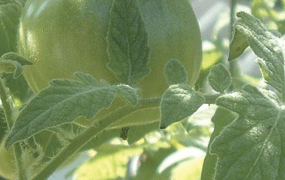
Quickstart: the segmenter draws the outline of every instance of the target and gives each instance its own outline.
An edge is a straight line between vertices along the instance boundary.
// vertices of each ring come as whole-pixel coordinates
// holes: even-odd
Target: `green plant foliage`
[[[200,74],[199,73],[199,77],[195,85],[195,88],[200,90],[204,87],[206,82],[207,82],[207,78],[209,74],[211,69],[214,65],[219,63],[222,61],[223,53],[216,45],[211,42],[207,41],[204,41],[203,44],[203,57]],[[205,91],[204,89],[201,90]]]
[[[211,146],[211,152],[217,154],[219,157],[216,170],[215,179],[231,179],[233,178],[238,180],[251,179],[282,179],[284,176],[284,172],[279,169],[284,166],[285,162],[282,161],[282,148],[284,144],[281,139],[283,135],[279,133],[284,129],[283,119],[284,115],[283,109],[278,101],[277,97],[274,97],[274,93],[259,89],[250,85],[244,87],[243,92],[225,95],[217,99],[217,104],[223,107],[233,111],[239,114],[239,117],[222,132],[214,141]]]
[[[160,129],[159,128],[159,122],[156,122],[148,124],[144,125],[136,126],[131,127],[129,131],[129,135],[127,140],[130,145],[136,142],[142,138],[148,133],[152,131]]]
[[[232,40],[230,44],[230,46],[229,61],[233,60],[241,55],[249,45],[248,42],[246,35],[244,35],[244,34],[237,30],[235,30],[234,35]]]
[[[123,2],[118,1],[114,1],[110,16],[110,26],[108,34],[108,50],[111,61],[108,65],[116,74],[123,83],[131,85],[137,84],[138,82],[150,72],[150,69],[146,66],[149,60],[150,50],[148,46],[148,35],[145,26],[144,22],[141,16],[138,1],[130,0],[123,0]]]
[[[180,64],[179,60],[171,59],[166,65],[164,72],[164,74],[166,78],[166,80],[169,85],[178,84],[187,84],[188,79],[187,77],[187,73],[185,69],[181,63]]]
[[[146,0],[72,1],[62,0],[58,1],[30,0],[23,10],[21,21],[19,19],[25,0],[2,0],[0,4],[0,96],[2,103],[0,110],[0,161],[6,164],[0,163],[0,176],[10,179],[30,180],[47,179],[56,171],[69,164],[77,157],[87,152],[93,156],[69,173],[80,179],[120,179],[155,180],[159,179],[216,180],[285,180],[284,134],[285,130],[285,56],[284,17],[279,7],[285,7],[285,0],[252,0],[251,6],[254,17],[244,12],[238,12],[232,40],[229,47],[229,62],[238,59],[250,47],[257,56],[262,77],[252,77],[241,72],[238,67],[222,63],[228,48],[226,43],[218,35],[222,27],[229,22],[229,17],[219,20],[213,34],[213,41],[204,43],[203,52],[204,56],[199,79],[196,83],[197,92],[193,88],[201,62],[201,42],[198,25],[188,0],[167,1],[157,0]],[[37,93],[33,97],[23,76],[23,71]],[[45,62],[36,67],[45,69],[29,69],[34,66],[26,58],[36,63]],[[46,74],[46,82],[36,82],[36,78]],[[25,58],[16,53],[17,49],[16,43],[17,33],[19,38],[19,51]],[[59,61],[73,58],[75,63]],[[89,60],[86,67],[81,66],[84,59]],[[70,77],[74,71],[76,79],[62,79]],[[77,69],[87,71],[92,73],[76,72]],[[72,68],[72,73],[62,74]],[[87,54],[92,48],[97,51]],[[65,12],[64,9],[75,10]],[[275,7],[278,1],[279,9]],[[88,43],[88,48],[82,46]],[[44,51],[39,50],[44,46]]]
[[[210,140],[209,144],[213,144],[212,143],[217,136],[221,133],[224,128],[234,121],[237,117],[238,116],[234,113],[221,107],[218,107],[214,115],[211,120],[214,124],[214,130],[210,138]],[[208,147],[206,156],[203,164],[203,168],[201,176],[201,180],[210,180],[214,179],[215,172],[216,168],[217,159],[218,159],[217,155],[211,153],[210,151],[210,147]]]
[[[75,74],[79,81],[61,80],[55,80],[51,82],[50,86],[40,93],[25,107],[19,116],[7,140],[7,147],[10,147],[13,143],[31,136],[42,130],[69,122],[73,121],[78,117],[82,115],[89,119],[90,119],[99,111],[103,108],[110,107],[110,106],[116,95],[118,86],[122,90],[120,85],[116,85],[112,86],[108,85],[100,85],[95,79],[88,75],[81,73],[77,73]],[[132,88],[127,86],[123,86],[127,89]]]
[[[4,53],[11,52],[16,52],[17,33],[18,29],[19,18],[21,13],[22,8],[21,4],[14,2],[16,1],[11,0],[7,0],[5,1],[1,1],[0,4],[0,14],[1,12],[0,21],[0,35],[1,39],[0,48],[0,55],[1,57]]]
[[[101,146],[98,150],[98,154],[93,158],[89,160],[85,163],[78,169],[75,172],[75,173],[79,180],[96,180],[111,179],[115,179],[121,177],[125,177],[127,170],[129,158],[130,157],[134,155],[138,155],[142,153],[142,149],[139,147],[133,146],[135,147],[123,146],[119,145],[115,146],[109,145],[101,145]]]
[[[235,25],[235,29],[245,35],[247,38],[251,48],[260,59],[258,59],[258,63],[261,69],[263,76],[267,83],[275,88],[280,92],[284,92],[284,84],[285,80],[284,69],[284,54],[283,56],[284,48],[284,41],[278,36],[270,31],[258,20],[253,18],[249,15],[245,13],[241,12],[237,14],[240,18]]]
[[[173,85],[168,88],[163,95],[161,103],[161,123],[160,128],[164,128],[173,123],[188,117],[198,110],[197,109],[205,102],[204,96],[199,93],[193,90],[192,89],[192,88],[185,84],[179,84],[177,85]]]
[[[281,170],[285,165],[283,154],[283,150],[284,144],[282,140],[284,128],[284,109],[283,105],[284,97],[284,42],[280,37],[270,31],[258,20],[243,12],[237,13],[240,18],[234,27],[244,34],[247,38],[250,46],[259,58],[258,62],[263,75],[267,83],[277,90],[271,91],[263,89],[250,85],[245,85],[241,91],[223,95],[216,100],[216,104],[234,112],[238,113],[238,118],[228,126],[216,137],[211,146],[210,152],[218,155],[218,159],[214,179],[234,179],[238,180],[253,179],[261,179],[265,180],[276,179],[285,179],[285,173]]]
[[[7,125],[5,121],[5,117],[3,108],[1,106],[0,111],[0,141],[1,143],[2,139],[5,135],[5,131],[7,131]]]
[[[209,82],[212,88],[216,91],[222,93],[231,85],[231,77],[230,73],[223,64],[219,64],[217,65],[216,65],[212,68],[210,73],[208,77]]]
[[[17,52],[16,39],[17,39],[19,20],[22,8],[23,2],[22,0],[21,4],[17,1],[11,0],[2,0],[0,3],[0,40],[1,38],[0,47],[0,56],[2,56],[6,53],[13,52]],[[22,71],[21,68],[17,68],[21,70],[11,74],[3,74],[3,78],[6,86],[10,89],[10,92],[16,105],[18,106],[27,101],[32,94],[29,90],[29,87],[23,76],[21,75]],[[20,67],[17,63],[9,61],[8,64],[14,64],[17,65],[12,67]],[[11,58],[4,57],[5,60],[11,60]],[[15,79],[13,78],[19,76],[21,77]]]

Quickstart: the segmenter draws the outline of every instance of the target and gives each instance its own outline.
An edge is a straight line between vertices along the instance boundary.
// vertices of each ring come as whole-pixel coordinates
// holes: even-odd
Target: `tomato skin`
[[[111,84],[119,82],[114,73],[107,67],[107,63],[110,61],[107,52],[107,47],[106,38],[108,26],[109,13],[113,0],[85,0],[81,1],[77,0],[29,0],[24,8],[20,24],[19,43],[18,42],[19,53],[30,59],[35,65],[26,68],[25,75],[34,91],[39,92],[42,88],[47,87],[49,80],[56,78],[73,78],[73,72],[80,71],[93,75],[98,80],[103,79],[107,80]],[[168,60],[174,58],[180,60],[187,70],[189,74],[189,84],[193,86],[197,78],[201,61],[201,40],[199,28],[194,14],[188,0],[181,0],[177,1],[169,0],[139,0],[143,17],[149,36],[149,44],[151,51],[150,60],[148,66],[152,72],[142,80],[138,85],[141,89],[141,96],[147,98],[161,95],[167,87],[163,74],[164,66]]]
[[[0,143],[0,177],[2,176],[3,177],[9,179],[14,179],[15,175],[15,165],[14,160],[15,162],[13,148],[11,148],[8,150],[5,149],[5,143],[6,135],[3,140]]]
[[[34,63],[34,65],[25,67],[24,75],[35,93],[48,86],[49,81],[56,78],[74,78],[73,73],[79,71],[92,75],[98,80],[102,79],[106,80],[111,84],[120,83],[116,76],[107,66],[110,61],[108,55],[106,38],[108,29],[109,15],[113,0],[28,0],[25,6],[21,17],[18,42],[18,47],[19,53]],[[193,87],[199,74],[202,52],[200,30],[194,13],[188,0],[138,0],[149,37],[149,46],[151,51],[150,58],[148,65],[151,71],[142,81],[137,84],[140,89],[140,97],[147,98],[160,97],[168,86],[164,77],[163,73],[165,65],[170,59],[178,59],[185,67],[188,73],[189,85]],[[153,118],[149,118],[148,122],[158,120],[159,116],[158,108],[149,112],[140,112],[138,115],[132,114],[132,120],[120,121],[115,124],[122,126],[140,123],[144,123],[143,116],[148,113],[152,114]],[[126,103],[121,98],[117,98],[111,108],[99,112],[96,116],[98,118],[102,117]],[[84,124],[82,117],[79,123]]]
[[[28,0],[22,12],[19,29],[18,40],[18,52],[25,57],[34,63],[34,65],[25,67],[24,74],[33,91],[37,93],[42,89],[48,86],[49,81],[56,78],[74,78],[73,73],[79,71],[90,74],[98,80],[103,79],[107,80],[110,84],[119,83],[119,81],[115,75],[106,65],[110,62],[107,52],[107,46],[106,37],[108,29],[109,15],[113,0]],[[140,96],[146,98],[161,97],[162,93],[166,90],[168,86],[165,80],[163,73],[165,65],[170,59],[178,59],[185,67],[188,73],[189,85],[193,87],[199,74],[202,56],[201,38],[198,23],[191,6],[188,0],[138,0],[146,27],[149,34],[149,45],[151,52],[148,66],[151,70],[150,74],[136,85],[141,89]],[[159,107],[135,112],[128,116],[116,122],[111,128],[115,128],[153,122],[158,120],[160,115]],[[122,106],[126,103],[122,98],[117,97],[109,109],[104,109],[97,114],[95,118],[100,118]],[[0,168],[0,174],[6,177],[15,177],[15,169],[11,168],[7,169]],[[0,150],[0,156],[8,158],[7,160],[13,166],[11,152],[9,158],[5,150]],[[76,122],[88,126],[90,122],[84,118],[79,118]],[[1,148],[3,149],[3,142]]]

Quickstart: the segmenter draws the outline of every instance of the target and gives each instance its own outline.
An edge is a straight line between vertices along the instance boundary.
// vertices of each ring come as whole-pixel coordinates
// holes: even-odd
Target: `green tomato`
[[[25,67],[24,74],[29,84],[35,93],[48,86],[49,81],[56,78],[74,78],[73,73],[79,71],[90,74],[98,80],[103,79],[112,84],[120,82],[116,76],[107,66],[110,61],[108,55],[106,38],[108,29],[109,15],[113,0],[28,0],[23,10],[20,22],[18,41],[18,47],[19,53],[34,63],[34,65]],[[148,67],[152,70],[137,86],[141,89],[140,96],[144,98],[160,97],[168,86],[163,73],[165,65],[170,59],[178,59],[185,67],[188,73],[189,85],[193,87],[199,74],[202,53],[200,32],[197,20],[194,13],[189,0],[138,0],[145,25],[149,35],[149,45],[151,52]],[[155,108],[136,112],[122,119],[113,125],[113,127],[121,127],[140,124],[150,123],[159,119],[159,109]],[[123,98],[117,97],[109,109],[105,109],[99,112],[95,118],[100,118],[127,103]],[[89,123],[87,119],[81,118],[76,121],[81,124]]]
[[[1,176],[8,179],[14,179],[15,175],[15,171],[14,156],[13,148],[11,148],[8,150],[5,149],[5,141],[6,137],[5,135],[4,140],[1,141],[0,146],[0,161],[3,163],[0,163],[0,176]]]

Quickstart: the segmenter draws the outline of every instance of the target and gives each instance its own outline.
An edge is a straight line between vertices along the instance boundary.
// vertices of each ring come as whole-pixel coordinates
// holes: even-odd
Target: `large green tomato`
[[[107,52],[107,45],[106,38],[108,29],[109,15],[113,0],[28,0],[23,10],[20,22],[18,45],[19,53],[34,63],[34,65],[25,67],[24,74],[28,82],[35,93],[48,86],[49,81],[56,78],[74,78],[73,73],[79,71],[90,74],[98,80],[103,79],[112,84],[120,82],[116,76],[107,66],[110,61]],[[202,54],[200,30],[194,13],[189,0],[138,0],[143,18],[149,35],[149,45],[151,52],[148,67],[152,70],[137,86],[141,89],[140,96],[146,98],[161,97],[162,93],[166,90],[168,86],[163,73],[165,65],[170,59],[178,59],[185,67],[188,73],[189,85],[193,86],[197,79],[200,67]],[[155,121],[159,119],[159,110],[156,108],[136,112],[112,125],[115,127],[120,127]],[[117,98],[109,109],[104,109],[97,114],[96,118],[102,117],[118,108],[126,103],[122,98]],[[76,121],[80,123],[88,122],[81,119]]]

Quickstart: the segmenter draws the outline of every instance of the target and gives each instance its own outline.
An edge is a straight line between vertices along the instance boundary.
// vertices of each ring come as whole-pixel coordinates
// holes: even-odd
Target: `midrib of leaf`
[[[176,106],[176,107],[180,107],[181,104],[184,104],[185,100],[186,99],[190,96],[187,94],[177,94],[177,96],[179,96],[183,97],[183,100],[179,101],[179,102]],[[174,113],[176,110],[176,108],[173,108],[170,112],[170,114],[174,114]],[[191,100],[191,97],[190,98]]]
[[[149,58],[150,50],[148,46],[148,36],[144,22],[142,18],[138,2],[137,0],[115,0],[112,7],[110,19],[109,31],[107,36],[108,44],[108,53],[111,61],[109,62],[108,66],[117,76],[121,83],[127,84],[132,86],[136,84],[144,78],[150,71],[147,65]]]
[[[250,85],[245,85],[241,94],[235,93],[222,96],[216,100],[218,105],[233,111],[239,114],[239,118],[227,127],[224,130],[214,141],[211,147],[211,151],[219,156],[216,172],[216,179],[228,179],[235,176],[236,173],[239,173],[236,178],[242,180],[258,177],[262,177],[264,179],[274,179],[280,171],[280,167],[285,165],[282,161],[280,163],[279,155],[282,148],[280,143],[283,132],[279,132],[284,125],[283,121],[285,112],[285,106],[281,104],[276,95],[272,94],[270,91],[262,90]],[[267,171],[263,173],[262,169],[267,166],[274,169],[271,171]],[[239,144],[228,144],[230,143],[246,143],[241,146],[236,146]],[[246,120],[245,124],[240,124],[245,120]],[[243,163],[245,162],[251,163],[249,164],[251,165]],[[230,149],[234,147],[239,149]]]
[[[130,57],[130,25],[126,19],[127,18],[123,19],[122,20],[126,23],[127,29],[126,27],[127,31],[127,43],[128,41],[127,46],[127,60],[129,65],[127,84],[129,84],[130,86],[131,82],[130,80],[132,69],[133,71],[132,66],[132,65]],[[129,16],[130,12],[129,14],[130,9],[127,5],[126,0],[124,4],[125,7],[127,16]]]
[[[283,41],[285,40],[282,41],[282,39],[278,38],[277,39],[278,44],[282,45],[281,46],[283,57],[283,75],[284,79],[283,79],[284,81],[282,82],[285,82],[285,47],[284,48],[285,44]],[[283,84],[282,99],[284,102],[285,100],[285,83]]]
[[[131,56],[130,58],[132,52],[131,52],[130,48],[136,41],[137,40],[140,29],[141,28],[139,28],[137,33],[133,40],[133,42],[131,42],[131,35],[132,31],[130,30],[131,24],[135,22],[136,18],[131,19],[134,21],[130,22],[129,23],[128,18],[124,18],[126,19],[121,19],[126,23],[127,35],[127,58],[129,66],[128,78],[127,83],[128,85],[132,85],[131,80],[133,69],[133,64],[136,64],[136,62],[133,62],[132,64],[131,58]],[[128,7],[126,2],[125,0],[125,4],[126,14],[127,16],[125,17],[131,17],[131,12],[130,14],[131,9],[132,8]],[[139,51],[141,55],[141,53],[142,49],[140,49],[144,46],[140,46],[140,47]],[[137,21],[137,23],[140,23],[140,21]],[[141,26],[142,25],[138,26],[141,27]],[[139,69],[138,71],[140,71]]]
[[[249,15],[243,12],[239,12],[237,16],[243,18],[236,23],[236,29],[240,31],[247,36],[249,42],[252,49],[257,56],[261,58],[258,62],[261,67],[267,72],[263,72],[263,76],[264,74],[266,82],[278,90],[282,95],[283,101],[285,97],[285,68],[284,70],[285,64],[284,58],[285,53],[284,42],[276,35],[270,31],[259,21],[255,19]],[[277,76],[278,73],[281,76]],[[267,77],[266,75],[270,75]]]
[[[279,122],[280,121],[282,112],[285,110],[285,106],[279,107],[278,107],[273,103],[270,103],[277,107],[278,108],[278,112],[275,122],[271,130],[270,131],[270,132],[264,142],[259,154],[258,155],[258,156],[255,161],[253,166],[251,167],[249,172],[248,173],[248,174],[245,179],[248,179],[251,173],[255,167],[256,167],[259,160],[266,147],[267,143],[264,143],[269,139],[273,132],[276,127],[277,129],[277,125]]]

